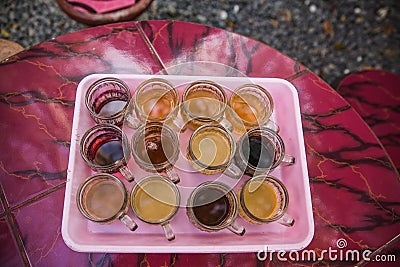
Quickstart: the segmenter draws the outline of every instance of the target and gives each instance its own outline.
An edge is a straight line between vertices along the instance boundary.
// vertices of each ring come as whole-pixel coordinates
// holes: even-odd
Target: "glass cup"
[[[235,161],[238,167],[248,175],[253,176],[271,171],[276,168],[279,164],[284,163],[291,165],[295,163],[295,157],[285,154],[285,146],[283,141],[279,134],[272,130],[266,127],[257,127],[251,129],[240,138],[237,144],[237,147],[235,155]]]
[[[175,236],[170,226],[169,222],[177,212],[180,204],[180,194],[176,185],[169,180],[159,175],[152,175],[144,178],[137,183],[132,190],[131,195],[131,206],[136,216],[141,220],[147,223],[157,225],[161,225],[164,231],[166,238],[170,241],[175,239]]]
[[[192,224],[202,231],[213,232],[219,231],[226,228],[238,235],[242,236],[245,232],[245,228],[237,223],[236,219],[238,212],[238,201],[235,193],[226,185],[222,183],[213,181],[215,182],[206,182],[201,184],[192,191],[188,199],[187,208],[187,216]]]
[[[137,164],[143,169],[150,172],[165,172],[170,179],[175,183],[179,183],[180,179],[173,167],[179,156],[179,143],[177,134],[167,125],[157,122],[150,122],[139,127],[132,137],[131,146],[132,154]]]
[[[80,148],[80,152],[82,157],[89,167],[97,171],[108,173],[115,173],[119,171],[130,183],[134,180],[134,176],[128,168],[127,163],[130,157],[130,153],[125,153],[124,149],[128,148],[129,150],[128,140],[126,136],[120,128],[111,124],[98,124],[85,132],[81,139]]]
[[[108,77],[95,81],[89,88],[86,93],[85,100],[85,104],[91,116],[96,123],[108,123],[117,125],[121,125],[123,123],[125,111],[130,101],[131,97],[129,87],[121,80],[116,78]]]
[[[279,131],[279,127],[273,122],[270,119],[273,112],[274,106],[273,98],[267,90],[261,86],[256,84],[245,84],[235,89],[229,100],[229,104],[230,108],[228,114],[234,112],[237,116],[230,115],[229,118],[233,125],[235,132],[244,133],[245,131],[255,127],[266,125],[277,132]]]
[[[227,98],[224,89],[219,85],[211,81],[202,80],[191,83],[186,89],[183,94],[182,99],[181,114],[184,121],[187,122],[188,127],[194,130],[203,125],[210,124],[220,124],[231,131],[232,129],[232,125],[225,117],[225,112],[227,105]]]
[[[289,215],[286,212],[289,202],[289,197],[287,189],[282,182],[275,177],[267,175],[259,175],[246,181],[240,188],[238,193],[239,197],[239,215],[245,220],[251,223],[258,224],[268,223],[276,221],[281,224],[290,227],[294,225],[295,220]]]
[[[179,103],[179,94],[175,87],[165,79],[157,78],[151,78],[141,83],[137,88],[134,95],[132,105],[131,103],[125,115],[125,123],[132,128],[136,129],[145,122],[164,122],[170,125],[174,130],[181,131],[185,131],[185,123],[178,117]]]
[[[106,224],[119,220],[132,231],[136,230],[137,225],[127,214],[129,206],[129,199],[127,190],[123,183],[115,176],[105,173],[98,173],[89,177],[82,183],[80,185],[77,192],[77,206],[82,215],[88,219],[94,222]]]
[[[210,124],[208,125],[204,125],[195,130],[189,139],[189,143],[187,149],[187,157],[195,170],[205,174],[213,174],[221,172],[234,179],[240,179],[243,173],[243,171],[235,165],[233,159],[236,149],[236,145],[234,137],[227,129],[220,125],[216,124]]]

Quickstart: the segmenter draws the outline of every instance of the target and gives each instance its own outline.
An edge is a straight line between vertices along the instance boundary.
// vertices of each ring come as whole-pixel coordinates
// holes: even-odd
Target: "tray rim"
[[[277,82],[285,84],[290,90],[295,104],[294,110],[300,114],[300,107],[298,93],[294,85],[285,79],[277,78],[251,77],[206,76],[169,75],[147,74],[122,74],[101,73],[86,75],[79,83],[77,87],[71,135],[71,143],[68,162],[66,188],[65,190],[61,232],[65,244],[73,250],[79,252],[102,252],[125,253],[147,253],[151,252],[162,253],[235,253],[258,252],[267,245],[248,245],[242,244],[225,246],[227,245],[161,245],[147,246],[137,245],[100,245],[96,246],[84,244],[80,244],[74,241],[69,232],[66,216],[70,211],[69,199],[72,192],[71,177],[70,177],[75,159],[76,151],[75,146],[71,145],[79,140],[77,136],[79,117],[79,110],[82,103],[82,97],[77,98],[84,92],[78,92],[83,90],[80,85],[91,79],[98,79],[106,77],[113,77],[121,79],[143,78],[146,79],[157,77],[164,78],[170,77],[184,80],[190,77],[196,79],[222,79],[239,80],[248,79],[251,83],[266,82]],[[305,168],[301,168],[303,179],[307,176],[307,183],[304,183],[304,190],[305,202],[309,204],[306,210],[307,214],[309,231],[307,235],[301,242],[290,244],[283,244],[267,246],[270,251],[296,251],[301,250],[308,246],[314,237],[315,227],[312,209],[311,193],[308,178],[308,173],[307,164],[305,164]],[[299,138],[300,156],[307,163],[305,151],[304,135],[300,118],[296,119],[297,134]],[[280,249],[273,249],[278,246]]]

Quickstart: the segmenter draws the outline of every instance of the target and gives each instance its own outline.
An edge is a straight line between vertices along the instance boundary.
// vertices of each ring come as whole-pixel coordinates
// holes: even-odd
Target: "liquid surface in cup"
[[[108,102],[102,106],[98,113],[100,115],[107,117],[114,115],[122,111],[124,108],[127,102],[122,100],[114,100]]]
[[[124,156],[123,149],[121,142],[117,140],[113,140],[102,144],[98,147],[95,153],[94,160],[96,164],[103,166],[111,165],[112,164],[119,160],[123,159]]]
[[[165,92],[165,89],[160,89],[154,88],[144,92],[139,95],[137,99],[137,104],[140,108],[143,113],[151,117],[157,118],[160,117],[164,117],[171,113],[175,105],[175,101],[173,97],[169,92]]]
[[[167,183],[161,180],[161,177],[160,180],[153,180],[147,181],[139,186],[141,187],[136,191],[133,197],[132,203],[137,214],[143,219],[150,222],[154,223],[161,222],[166,220],[174,213],[177,208],[177,197],[175,192],[173,188]]]
[[[174,149],[172,142],[169,138],[162,138],[161,134],[156,134],[145,137],[144,142],[139,142],[137,151],[141,159],[148,163],[157,164],[162,164],[168,161],[172,157]]]
[[[269,140],[264,137],[260,136],[250,136],[247,143],[246,141],[242,142],[242,148],[243,154],[247,157],[248,155],[248,163],[255,167],[268,169],[274,164],[275,158],[275,146]]]
[[[226,163],[229,159],[231,151],[231,146],[225,135],[217,131],[213,131],[202,131],[193,137],[192,142],[192,150],[195,157],[203,164],[207,166],[218,166]]]
[[[103,220],[108,219],[117,214],[121,209],[124,203],[124,193],[122,189],[114,182],[105,180],[107,181],[101,181],[96,183],[87,190],[89,191],[86,192],[83,200],[85,204],[87,212],[94,218],[99,220]]]
[[[205,225],[210,226],[215,226],[219,225],[224,222],[229,215],[230,211],[230,203],[228,197],[220,190],[213,188],[205,188],[198,191],[195,196],[193,202],[193,211],[195,216],[199,222]]]
[[[248,211],[254,216],[261,219],[267,219],[273,216],[276,212],[279,206],[278,203],[278,198],[277,194],[272,186],[265,182],[256,180],[254,181],[250,181],[243,190],[243,197],[244,203]]]
[[[243,94],[243,93],[239,95],[233,95],[232,100],[232,107],[233,109],[241,119],[247,122],[252,123],[258,123],[262,114],[265,114],[265,107],[262,103],[257,96],[250,94]]]
[[[201,117],[212,118],[216,116],[221,111],[223,107],[223,103],[217,99],[214,93],[209,91],[206,87],[204,90],[198,89],[189,93],[186,98],[187,103],[187,107],[190,112],[197,117]]]

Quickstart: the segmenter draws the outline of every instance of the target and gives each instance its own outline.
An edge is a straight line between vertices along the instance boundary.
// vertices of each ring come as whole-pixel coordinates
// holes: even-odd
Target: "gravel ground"
[[[172,19],[200,23],[233,31],[263,42],[299,61],[331,84],[344,75],[354,71],[373,68],[386,70],[400,75],[400,0],[386,0],[382,1],[370,0],[331,0],[293,0],[279,1],[257,0],[213,0],[193,1],[185,0],[169,1],[154,0],[151,6],[138,20],[153,19]],[[66,33],[86,28],[87,26],[69,19],[59,8],[55,0],[1,0],[0,17],[1,29],[0,38],[9,39],[27,47]]]

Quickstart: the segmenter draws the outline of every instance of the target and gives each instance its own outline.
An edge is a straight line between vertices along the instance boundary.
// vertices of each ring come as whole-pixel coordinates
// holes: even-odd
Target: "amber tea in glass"
[[[221,124],[229,130],[232,130],[232,125],[225,117],[225,111],[227,104],[227,98],[224,89],[218,84],[211,81],[199,80],[201,81],[196,81],[190,84],[185,90],[182,97],[182,104],[181,113],[184,120],[188,124],[189,128],[194,129],[206,124]]]
[[[178,131],[185,131],[185,123],[178,117],[179,103],[179,95],[177,90],[171,83],[164,79],[158,78],[151,78],[141,83],[137,88],[134,95],[133,102],[129,107],[125,116],[125,121],[133,128],[137,128],[144,123],[149,122],[165,122],[174,129]]]
[[[167,125],[157,122],[151,122],[139,127],[132,137],[131,147],[133,157],[139,166],[146,171],[155,172],[165,172],[174,183],[179,183],[179,177],[173,169],[173,167],[179,156],[179,148],[178,137],[172,128]]]
[[[235,132],[242,133],[252,128],[264,125],[271,125],[270,128],[278,129],[277,125],[270,120],[274,108],[274,104],[272,96],[266,89],[259,85],[255,84],[245,84],[235,89],[229,100],[230,112],[234,112],[237,116],[229,116],[229,118],[233,124]]]
[[[290,215],[286,214],[289,202],[289,195],[287,190],[283,183],[275,177],[267,175],[259,175],[248,180],[243,184],[239,190],[239,213],[246,221],[257,224],[267,223],[276,221],[286,226],[294,226],[294,220]]]

